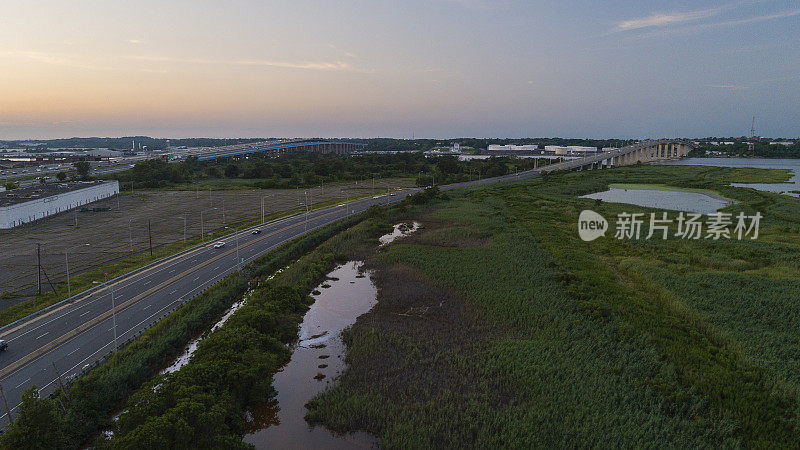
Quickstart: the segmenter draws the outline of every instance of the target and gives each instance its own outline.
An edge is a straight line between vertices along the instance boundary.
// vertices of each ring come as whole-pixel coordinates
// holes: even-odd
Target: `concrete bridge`
[[[269,141],[203,149],[196,154],[199,161],[206,161],[221,158],[247,155],[255,153],[259,153],[266,152],[277,155],[292,151],[305,151],[323,153],[348,154],[364,148],[365,144],[337,141],[313,141],[291,140],[284,140],[282,141]]]
[[[689,145],[681,140],[659,140],[645,141],[615,150],[545,166],[538,169],[539,173],[547,173],[562,170],[589,170],[631,165],[648,162],[681,158],[687,156],[691,149]]]

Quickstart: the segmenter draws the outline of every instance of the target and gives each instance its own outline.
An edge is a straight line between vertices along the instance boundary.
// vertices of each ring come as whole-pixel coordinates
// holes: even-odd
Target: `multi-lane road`
[[[0,329],[0,338],[8,342],[8,349],[0,354],[0,383],[14,417],[22,392],[31,386],[36,385],[43,396],[51,394],[62,380],[80,373],[83,369],[114,350],[116,345],[134,337],[187,301],[238,269],[239,265],[248,263],[269,251],[305,233],[366,209],[373,205],[397,202],[420,189],[409,189],[395,194],[353,201],[345,205],[330,207],[273,221],[259,226],[260,234],[252,234],[251,229],[226,237],[222,248],[214,248],[212,241],[142,270],[134,272],[62,306],[25,321]],[[538,172],[528,171],[515,174],[439,187],[444,190],[533,177]],[[8,422],[7,414],[3,409],[0,422]]]

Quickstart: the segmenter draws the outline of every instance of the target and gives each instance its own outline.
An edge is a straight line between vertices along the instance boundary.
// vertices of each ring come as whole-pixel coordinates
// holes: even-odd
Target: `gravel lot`
[[[226,233],[224,227],[233,223],[256,220],[261,218],[261,202],[264,197],[265,216],[302,207],[305,197],[304,190],[226,190],[222,191],[138,191],[132,194],[128,193],[94,203],[89,207],[109,207],[110,211],[96,212],[80,212],[70,211],[13,229],[0,231],[0,294],[14,292],[14,298],[0,299],[0,309],[13,305],[36,291],[37,275],[36,253],[37,243],[41,244],[42,267],[53,283],[66,283],[66,251],[68,251],[71,275],[132,254],[148,251],[148,219],[151,223],[153,246],[159,246],[180,241],[183,237],[185,215],[187,238],[199,237],[201,232],[201,210],[206,239]],[[321,202],[374,194],[370,181],[357,185],[353,183],[330,185],[308,190],[312,206]],[[407,187],[413,185],[413,180],[379,180],[375,187],[385,193],[387,183],[390,187]],[[42,289],[50,288],[43,273]]]

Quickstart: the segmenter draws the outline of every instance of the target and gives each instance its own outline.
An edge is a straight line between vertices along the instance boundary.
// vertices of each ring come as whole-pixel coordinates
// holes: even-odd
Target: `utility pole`
[[[3,400],[7,415],[10,426],[12,424],[12,420],[11,411],[8,406],[7,400],[1,385],[0,386],[0,395],[2,395]]]
[[[149,241],[150,253],[151,259],[153,256],[152,235],[151,230],[151,222],[149,218],[148,220],[148,229]]]

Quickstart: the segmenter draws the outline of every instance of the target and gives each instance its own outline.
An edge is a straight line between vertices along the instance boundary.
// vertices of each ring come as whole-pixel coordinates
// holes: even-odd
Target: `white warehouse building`
[[[557,155],[577,154],[593,153],[597,153],[597,147],[571,146],[565,146],[549,145],[544,147],[546,152],[552,152]]]
[[[7,191],[0,194],[0,229],[8,229],[88,204],[103,199],[119,194],[119,181],[106,181],[104,182],[83,182],[63,184],[50,184]]]
[[[505,145],[490,144],[487,150],[488,152],[499,151],[509,151],[520,152],[525,151],[525,152],[538,150],[538,145],[534,144],[524,145],[517,145],[511,144]]]

